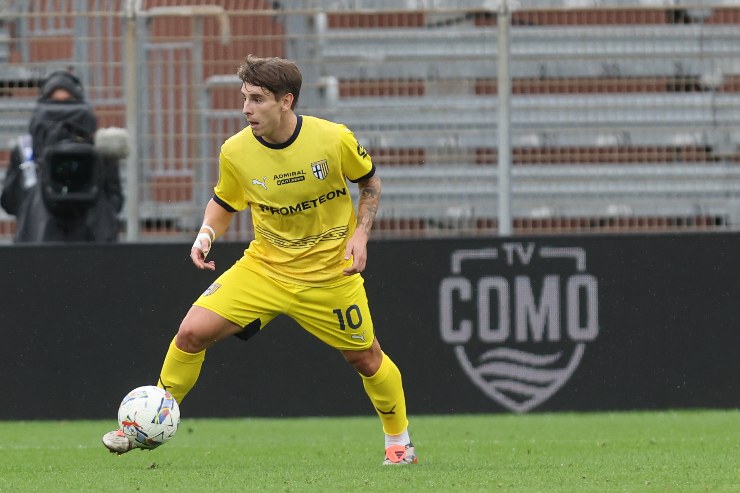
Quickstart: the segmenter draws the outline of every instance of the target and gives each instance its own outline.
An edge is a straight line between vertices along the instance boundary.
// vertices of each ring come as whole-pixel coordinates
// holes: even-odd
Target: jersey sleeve
[[[356,183],[364,179],[371,177],[375,172],[375,168],[371,158],[365,149],[357,140],[353,132],[346,127],[342,125],[340,130],[341,150],[341,160],[344,175],[352,182]]]
[[[239,176],[234,166],[221,151],[219,158],[219,176],[218,181],[214,189],[214,200],[231,212],[247,209],[247,199],[244,192],[245,188],[240,182]]]

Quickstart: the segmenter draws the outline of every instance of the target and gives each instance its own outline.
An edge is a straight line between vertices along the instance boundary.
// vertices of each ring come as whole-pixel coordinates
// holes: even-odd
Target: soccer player
[[[214,195],[205,208],[204,219],[191,250],[191,260],[198,269],[216,270],[214,261],[205,261],[214,241],[225,232],[235,212],[251,209],[255,237],[240,259],[210,285],[188,311],[170,345],[161,370],[158,385],[170,391],[179,404],[197,381],[207,347],[232,334],[246,340],[257,333],[279,314],[287,314],[320,340],[338,350],[360,375],[365,391],[379,415],[385,435],[385,464],[417,464],[417,455],[409,437],[405,400],[401,374],[394,362],[382,351],[375,332],[361,273],[366,267],[368,239],[381,196],[381,182],[369,155],[346,126],[294,112],[303,78],[294,62],[277,58],[261,58],[249,55],[238,68],[244,113],[249,126],[224,142],[219,157],[219,176]],[[111,452],[121,454],[138,447],[118,430],[105,434],[102,441]],[[346,180],[358,184],[359,197],[356,213]]]

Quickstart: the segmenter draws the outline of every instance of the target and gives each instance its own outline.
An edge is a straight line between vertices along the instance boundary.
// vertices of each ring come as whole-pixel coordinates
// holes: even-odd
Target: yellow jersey
[[[375,168],[369,155],[346,126],[314,117],[298,115],[296,129],[289,140],[281,144],[271,144],[254,135],[248,127],[226,140],[221,148],[219,159],[219,179],[214,191],[214,200],[231,213],[250,208],[255,236],[240,261],[250,268],[263,269],[268,275],[291,283],[311,285],[330,283],[344,277],[341,271],[352,263],[344,260],[346,243],[356,228],[356,214],[347,180],[354,183],[373,176]]]

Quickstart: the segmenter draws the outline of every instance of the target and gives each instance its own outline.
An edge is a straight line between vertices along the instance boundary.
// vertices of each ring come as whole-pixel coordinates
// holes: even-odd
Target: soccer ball
[[[156,386],[141,386],[129,392],[121,402],[118,412],[118,422],[123,433],[133,441],[138,448],[153,449],[170,440],[175,434],[178,428],[180,420],[180,411],[177,403],[170,393]]]

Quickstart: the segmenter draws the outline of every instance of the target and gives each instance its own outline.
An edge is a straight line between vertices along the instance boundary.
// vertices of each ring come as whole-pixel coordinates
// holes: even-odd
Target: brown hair
[[[265,88],[274,94],[277,100],[290,92],[294,97],[291,109],[295,108],[299,97],[302,81],[302,74],[294,62],[276,57],[262,58],[249,54],[238,68],[237,75],[244,83]]]

